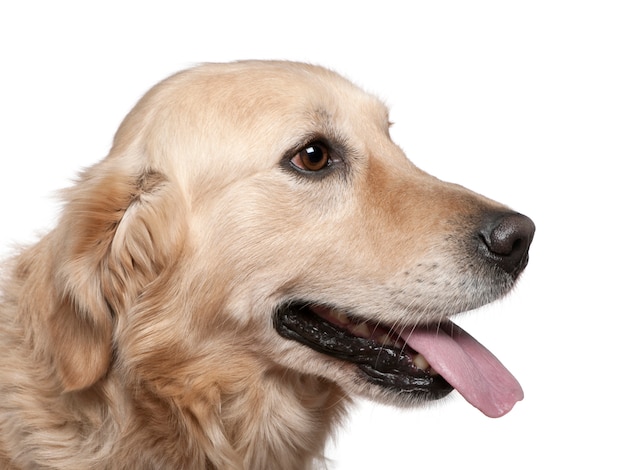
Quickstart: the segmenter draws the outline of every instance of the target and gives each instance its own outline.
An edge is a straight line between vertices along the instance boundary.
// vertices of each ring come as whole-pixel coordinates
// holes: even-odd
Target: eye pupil
[[[314,167],[325,163],[325,152],[318,146],[312,146],[305,149],[306,158],[309,164]]]
[[[292,163],[301,170],[312,171],[318,171],[323,169],[329,165],[330,161],[329,151],[325,145],[316,143],[303,148],[292,160]]]

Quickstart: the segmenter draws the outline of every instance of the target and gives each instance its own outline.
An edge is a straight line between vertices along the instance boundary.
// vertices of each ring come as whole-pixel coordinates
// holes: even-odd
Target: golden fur
[[[387,110],[378,100],[327,69],[284,61],[203,65],[170,77],[150,90],[120,125],[109,156],[85,171],[64,195],[65,207],[55,229],[4,264],[0,314],[0,469],[304,469],[322,463],[325,441],[340,420],[353,394],[402,405],[403,400],[360,379],[355,368],[277,335],[271,318],[277,305],[295,299],[349,306],[367,318],[392,324],[433,320],[492,301],[510,287],[494,292],[464,264],[462,250],[455,241],[482,212],[503,207],[461,187],[439,181],[414,167],[390,138]],[[333,172],[324,178],[288,167],[286,161],[315,138],[340,143],[344,151]]]

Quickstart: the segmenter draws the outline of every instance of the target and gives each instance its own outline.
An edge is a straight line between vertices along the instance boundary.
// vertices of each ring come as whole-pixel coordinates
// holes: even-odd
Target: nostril
[[[499,218],[495,222],[484,235],[487,245],[492,252],[496,254],[506,256],[515,252],[517,248],[529,246],[534,229],[534,225],[530,219],[520,214],[515,214]]]
[[[482,251],[484,256],[509,273],[517,275],[523,270],[528,261],[528,253],[535,231],[535,226],[531,219],[521,214],[510,212],[512,213],[500,213],[491,215],[484,223],[480,233],[480,237],[482,241]]]

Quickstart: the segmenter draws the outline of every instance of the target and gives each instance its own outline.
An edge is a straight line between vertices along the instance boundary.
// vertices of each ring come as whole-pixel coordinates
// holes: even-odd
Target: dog
[[[13,469],[305,469],[324,464],[324,445],[356,396],[398,406],[419,406],[456,390],[489,417],[505,415],[524,395],[518,382],[491,353],[451,321],[450,317],[498,299],[510,290],[525,267],[535,228],[531,219],[460,186],[440,181],[414,166],[390,137],[388,111],[381,101],[334,72],[311,64],[275,61],[248,61],[223,64],[204,64],[171,76],[151,89],[123,120],[107,157],[81,173],[74,186],[63,192],[64,206],[54,229],[4,263],[0,317],[0,468]]]

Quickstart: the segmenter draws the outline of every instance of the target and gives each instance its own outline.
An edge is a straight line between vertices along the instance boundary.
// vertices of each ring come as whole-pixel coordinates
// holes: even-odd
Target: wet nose
[[[479,248],[483,256],[505,271],[515,276],[519,275],[528,263],[529,248],[535,232],[535,225],[531,219],[519,213],[511,212],[492,214],[484,220],[479,236],[481,241]]]

